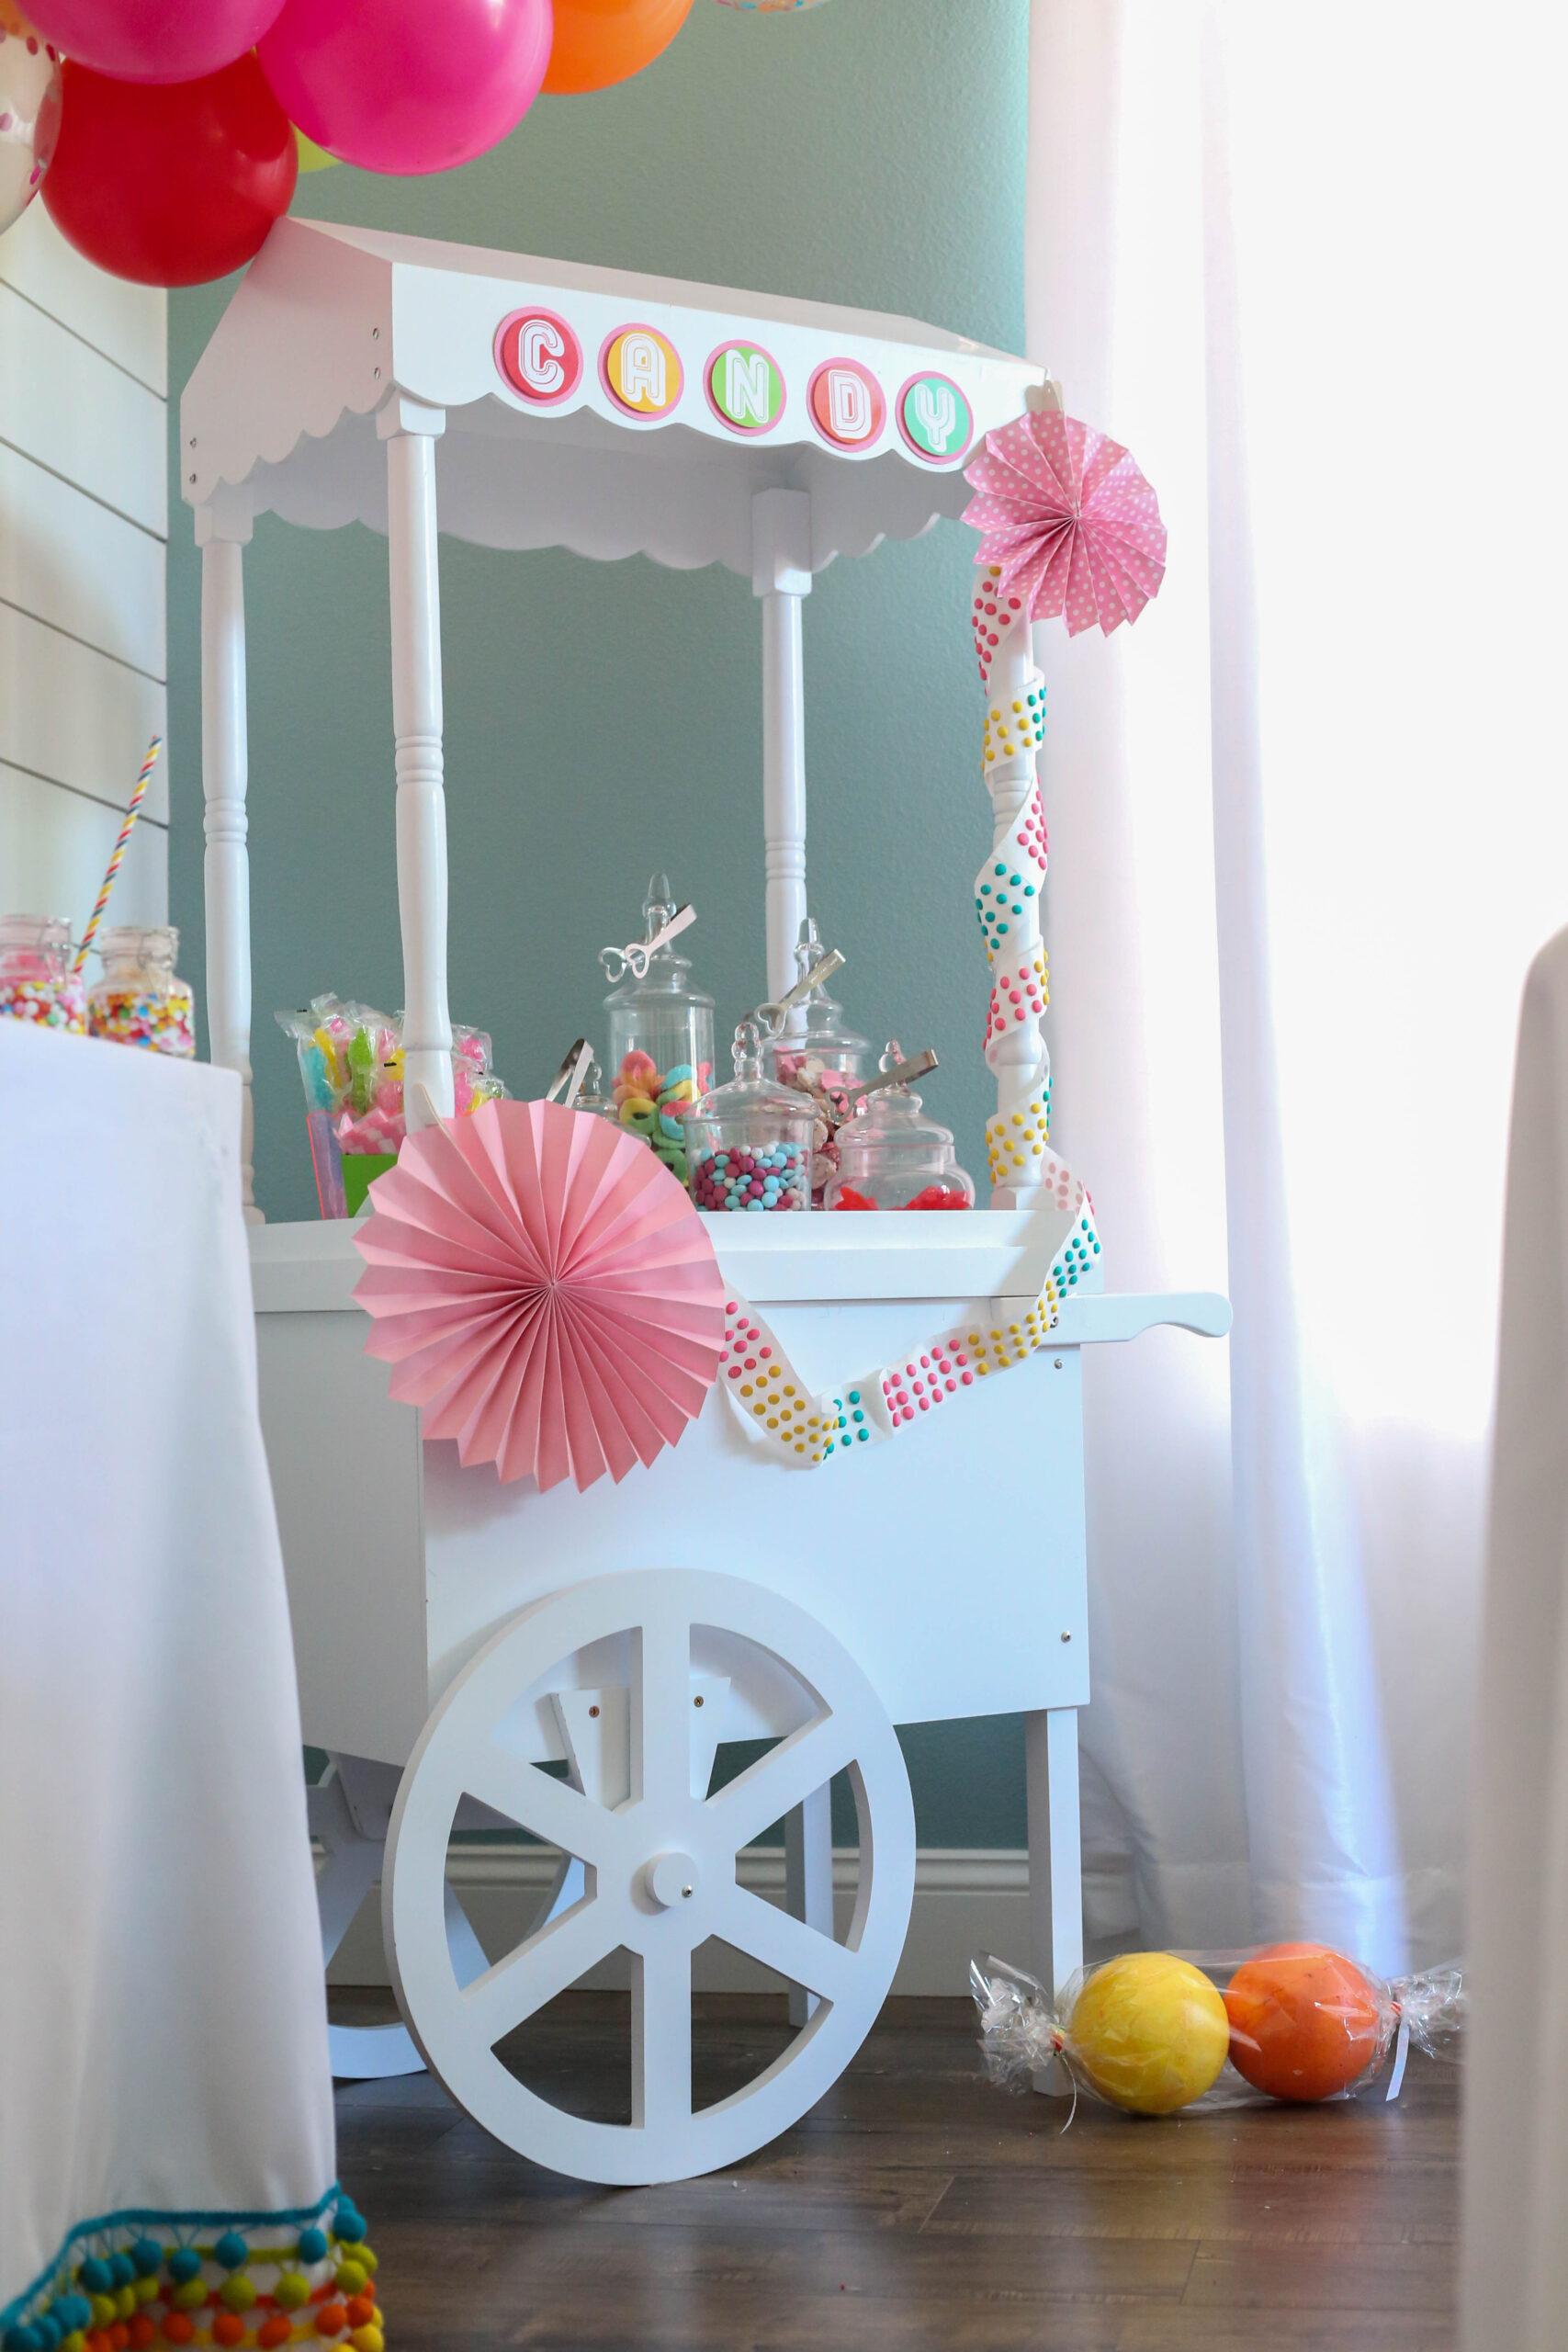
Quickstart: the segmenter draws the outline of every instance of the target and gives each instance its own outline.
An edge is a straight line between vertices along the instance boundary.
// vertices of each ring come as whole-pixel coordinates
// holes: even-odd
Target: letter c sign
[[[496,330],[493,351],[498,370],[512,390],[533,407],[555,405],[568,398],[577,387],[582,372],[581,343],[566,321],[558,314],[541,308],[511,312]]]

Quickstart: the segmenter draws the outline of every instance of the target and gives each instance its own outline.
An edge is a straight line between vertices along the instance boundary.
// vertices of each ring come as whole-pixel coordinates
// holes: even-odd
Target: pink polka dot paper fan
[[[964,471],[975,492],[962,518],[983,534],[976,563],[1000,569],[996,591],[1025,601],[1032,618],[1064,617],[1070,636],[1098,622],[1104,633],[1136,618],[1162,584],[1168,539],[1154,491],[1125,448],[1096,430],[1058,413],[1030,413],[986,437],[985,449]]]
[[[371,1216],[354,1234],[367,1266],[354,1295],[376,1322],[366,1352],[393,1364],[390,1395],[423,1408],[425,1436],[456,1439],[464,1465],[493,1462],[503,1482],[531,1474],[542,1490],[571,1476],[581,1491],[607,1472],[616,1481],[679,1439],[715,1384],[723,1343],[725,1294],[710,1238],[685,1190],[638,1138],[591,1115],[550,1103],[500,1101],[408,1138],[395,1166],[370,1186]]]

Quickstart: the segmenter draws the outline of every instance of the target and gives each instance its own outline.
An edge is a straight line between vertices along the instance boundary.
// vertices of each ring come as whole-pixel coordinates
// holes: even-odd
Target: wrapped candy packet
[[[980,2049],[989,2078],[1009,2089],[1026,2089],[1060,2060],[1073,2087],[1131,2113],[1156,2115],[1274,2100],[1303,2104],[1354,2096],[1377,2083],[1393,2052],[1386,2098],[1397,2098],[1411,2044],[1431,2056],[1455,2038],[1464,2011],[1463,1971],[1455,1964],[1390,1981],[1324,1945],[1298,1941],[1222,1954],[1129,1953],[1076,1973],[1055,2002],[1036,1978],[990,1956],[971,1962],[971,1989],[980,2015]]]
[[[313,998],[305,1009],[275,1015],[280,1028],[294,1038],[307,1107],[307,1123],[321,1215],[328,1219],[354,1216],[363,1207],[369,1182],[394,1162],[404,1135],[402,1018],[329,993]],[[456,1114],[464,1117],[507,1091],[491,1068],[491,1044],[488,1033],[454,1024],[452,1050]]]

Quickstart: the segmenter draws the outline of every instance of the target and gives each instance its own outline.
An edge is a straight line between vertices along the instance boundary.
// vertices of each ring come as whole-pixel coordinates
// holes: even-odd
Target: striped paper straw
[[[136,783],[93,910],[74,958],[73,974],[81,974],[96,933],[107,903],[151,777],[162,751],[162,739],[153,736]]]

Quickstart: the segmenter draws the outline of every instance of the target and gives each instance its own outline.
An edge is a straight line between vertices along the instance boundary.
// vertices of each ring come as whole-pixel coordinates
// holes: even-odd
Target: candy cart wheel
[[[914,1819],[907,1775],[895,1731],[864,1674],[818,1623],[777,1595],[736,1577],[660,1569],[592,1578],[532,1605],[497,1633],[446,1691],[409,1760],[392,1815],[382,1889],[387,1953],[405,2018],[431,2069],[468,2113],[514,2151],[568,2176],[623,2186],[679,2179],[732,2164],[788,2128],[832,2085],[863,2040],[888,1992],[907,1932],[914,1883]],[[463,1797],[475,1798],[585,1863],[584,1895],[466,1986],[459,1985],[444,1929],[444,1878],[450,1829]],[[632,1954],[631,2124],[600,2122],[566,2112],[517,2080],[494,2045],[618,1948]],[[716,2105],[693,2109],[691,1993],[693,1951],[712,1936],[817,1996],[811,2019],[765,2071]],[[861,1873],[853,1916],[843,1943],[737,1884],[739,1851],[846,1770],[858,1811]],[[735,1687],[769,1690],[780,1741],[722,1790],[707,1794],[723,1683],[694,1663],[717,1643]],[[573,1777],[566,1782],[537,1769],[528,1730],[542,1706],[557,1710]],[[584,1683],[604,1658],[626,1660],[621,1685]],[[616,1764],[585,1733],[623,1726]]]

